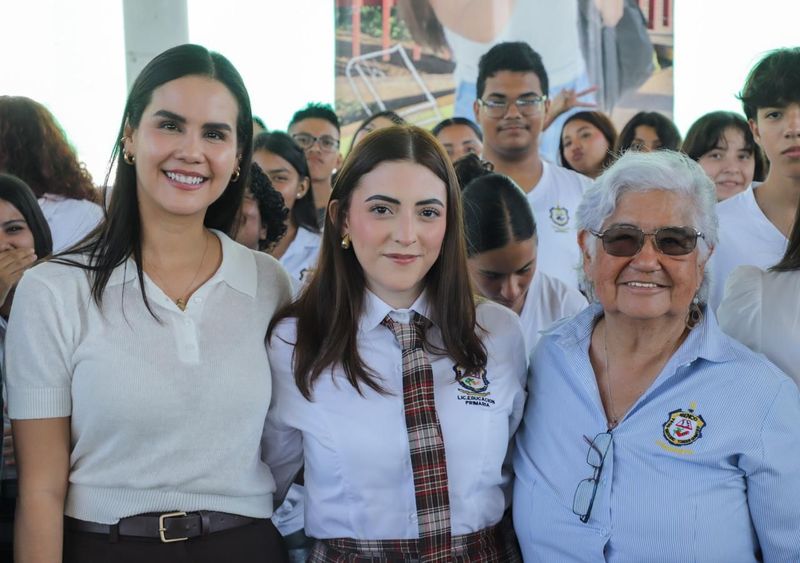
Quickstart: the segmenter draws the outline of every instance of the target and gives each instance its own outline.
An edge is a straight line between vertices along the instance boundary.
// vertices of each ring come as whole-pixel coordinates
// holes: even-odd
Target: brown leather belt
[[[65,517],[65,525],[69,530],[109,535],[113,538],[119,536],[127,536],[158,539],[163,543],[182,541],[192,538],[239,527],[264,520],[221,512],[207,511],[187,512],[172,512],[160,514],[146,514],[123,518],[116,524],[103,524],[75,519],[70,517]]]

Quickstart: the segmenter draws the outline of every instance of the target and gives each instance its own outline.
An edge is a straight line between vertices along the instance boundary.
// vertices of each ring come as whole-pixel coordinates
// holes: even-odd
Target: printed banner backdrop
[[[551,82],[551,99],[562,86],[581,90],[591,85],[598,86],[598,91],[583,98],[597,102],[600,108],[610,113],[619,129],[637,110],[659,111],[672,118],[673,106],[672,57],[673,47],[673,0],[614,0],[623,11],[622,19],[612,27],[606,26],[596,0],[519,0],[509,2],[511,10],[507,21],[493,22],[499,31],[490,42],[479,43],[442,26],[427,0],[336,0],[336,27],[336,108],[343,125],[343,150],[348,150],[350,139],[361,121],[373,113],[387,109],[395,111],[411,122],[429,128],[442,119],[456,115],[473,119],[472,108],[478,57],[494,43],[507,40],[526,40],[543,57]]]

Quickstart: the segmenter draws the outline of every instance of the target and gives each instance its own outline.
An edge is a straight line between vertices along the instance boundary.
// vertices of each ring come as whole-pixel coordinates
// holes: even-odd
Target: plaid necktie
[[[434,402],[434,388],[431,364],[423,348],[424,332],[429,321],[417,313],[413,313],[413,323],[405,324],[394,321],[387,315],[381,323],[393,332],[402,349],[403,367],[403,391],[406,422],[414,481],[419,533],[419,557],[421,563],[446,562],[452,561],[449,494],[444,444]]]

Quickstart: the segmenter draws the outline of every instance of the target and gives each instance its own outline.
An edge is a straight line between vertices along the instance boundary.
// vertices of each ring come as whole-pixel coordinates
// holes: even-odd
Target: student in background
[[[452,117],[444,120],[438,123],[432,130],[433,135],[442,143],[451,161],[455,163],[458,159],[468,154],[475,154],[481,156],[483,149],[483,136],[479,127],[472,121],[466,118],[460,117]]]
[[[649,152],[662,149],[675,151],[680,149],[681,143],[681,136],[676,126],[669,118],[657,112],[647,112],[643,111],[637,113],[628,121],[619,134],[615,148],[615,152],[620,155],[630,149],[643,152]]]
[[[283,197],[272,185],[269,178],[254,161],[251,165],[247,188],[243,200],[235,240],[246,247],[254,250],[269,251],[285,235],[287,228],[285,223],[290,211],[285,207]]]
[[[559,148],[560,164],[568,169],[574,170],[592,179],[597,178],[615,159],[614,148],[618,134],[613,124],[604,113],[593,111],[581,111],[569,116],[565,122],[562,130]]]

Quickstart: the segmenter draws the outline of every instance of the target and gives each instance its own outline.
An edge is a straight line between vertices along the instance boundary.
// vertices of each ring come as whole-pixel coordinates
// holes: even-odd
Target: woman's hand
[[[34,264],[37,258],[33,248],[14,248],[0,252],[0,306],[4,303],[11,290],[16,286],[24,271]]]

